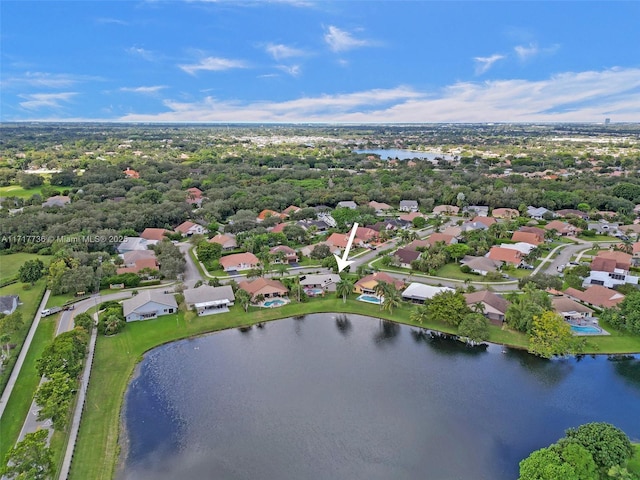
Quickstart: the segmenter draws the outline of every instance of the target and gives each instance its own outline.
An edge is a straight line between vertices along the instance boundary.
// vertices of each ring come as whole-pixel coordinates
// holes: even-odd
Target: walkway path
[[[50,294],[50,290],[46,290],[41,303],[37,311],[26,338],[21,349],[7,384],[0,399],[0,419],[1,419],[14,387],[27,354],[36,331],[39,325],[41,317],[41,312],[47,304]]]

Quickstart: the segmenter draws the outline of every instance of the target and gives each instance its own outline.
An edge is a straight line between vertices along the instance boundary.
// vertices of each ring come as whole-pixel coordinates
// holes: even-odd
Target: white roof
[[[422,299],[430,299],[434,296],[445,291],[455,291],[454,289],[447,287],[436,287],[415,282],[412,283],[403,291],[402,296],[407,298]]]
[[[499,246],[502,248],[511,249],[519,251],[524,255],[528,255],[536,246],[525,242],[519,242],[511,244],[504,243]]]
[[[300,285],[316,285],[320,284],[323,285],[327,285],[333,283],[338,283],[341,279],[339,275],[335,274],[319,274],[321,275],[313,274],[314,275],[307,274],[305,279],[300,281]]]

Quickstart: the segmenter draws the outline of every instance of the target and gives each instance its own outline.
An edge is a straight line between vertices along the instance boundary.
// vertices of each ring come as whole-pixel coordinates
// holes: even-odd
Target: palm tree
[[[388,288],[388,284],[383,281],[379,281],[381,282],[378,282],[374,290],[375,294],[379,297],[380,297],[381,302],[380,303],[380,310],[382,310],[382,304],[383,306],[382,300],[386,294]]]
[[[485,314],[485,304],[479,301],[478,301],[471,306],[472,311],[483,315]]]
[[[248,312],[248,308],[251,302],[251,296],[248,291],[239,288],[235,294],[235,299],[242,307],[245,311],[246,312]]]
[[[397,308],[400,306],[402,298],[400,293],[394,284],[387,284],[384,295],[384,300],[382,304],[382,309],[387,310],[392,314],[393,308]]]
[[[411,321],[422,324],[427,320],[428,316],[428,310],[426,305],[419,305],[411,311],[409,317]]]
[[[264,301],[265,300],[265,296],[262,294],[258,294],[254,299],[256,304],[258,304]]]
[[[279,273],[281,277],[288,271],[288,265],[284,263],[280,263],[282,264],[278,264],[276,267],[277,272]]]
[[[343,303],[346,303],[346,299],[349,294],[353,291],[354,286],[354,282],[348,278],[342,278],[336,285],[336,292],[338,296],[342,296],[343,300]]]

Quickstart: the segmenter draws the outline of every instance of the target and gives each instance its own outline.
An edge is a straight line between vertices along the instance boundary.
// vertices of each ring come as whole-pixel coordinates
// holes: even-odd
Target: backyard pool
[[[323,289],[319,288],[308,288],[310,289],[305,289],[305,293],[310,296],[320,296],[324,293]]]
[[[571,325],[571,330],[577,333],[588,334],[601,334],[602,330],[598,327],[592,326],[585,326]]]
[[[276,307],[281,306],[287,304],[285,303],[288,303],[281,299],[275,299],[273,300],[265,301],[263,304],[264,307]]]
[[[357,297],[357,300],[369,303],[379,304],[382,303],[383,299],[372,295],[366,295],[364,294]]]

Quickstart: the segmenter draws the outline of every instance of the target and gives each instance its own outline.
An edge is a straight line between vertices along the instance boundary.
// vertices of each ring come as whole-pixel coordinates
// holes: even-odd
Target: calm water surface
[[[605,357],[546,361],[498,346],[474,350],[454,341],[430,338],[411,328],[356,315],[315,314],[299,319],[286,319],[244,332],[233,330],[159,347],[146,356],[128,390],[123,418],[128,437],[127,454],[119,478],[136,480],[267,479],[285,480],[346,479],[511,480],[517,478],[518,462],[529,453],[558,439],[566,428],[591,421],[608,421],[624,429],[632,438],[640,439],[640,358],[614,362]]]
[[[371,149],[369,150],[354,150],[355,153],[362,154],[374,154],[379,155],[382,160],[395,159],[404,160],[415,159],[413,158],[425,159],[433,162],[437,158],[441,158],[445,160],[452,160],[453,158],[449,155],[442,154],[440,153],[415,151],[403,149]]]

